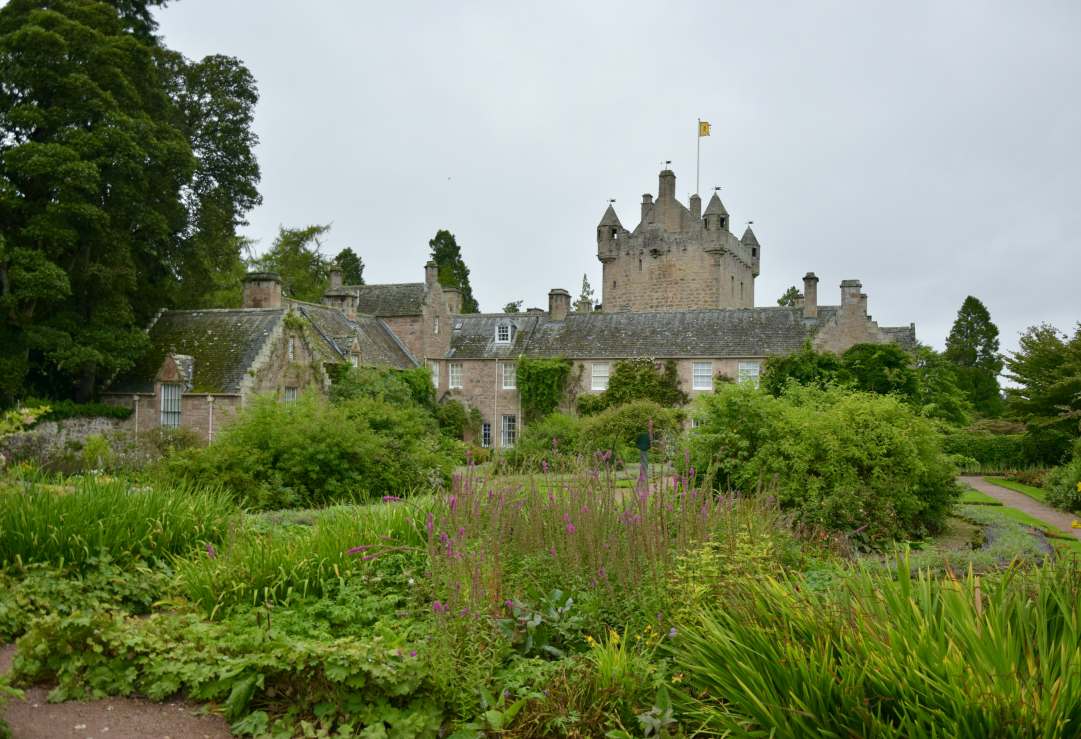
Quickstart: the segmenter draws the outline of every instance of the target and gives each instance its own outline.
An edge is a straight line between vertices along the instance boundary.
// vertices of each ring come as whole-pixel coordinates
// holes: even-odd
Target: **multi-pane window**
[[[691,429],[695,429],[699,428],[702,424],[701,419],[696,417],[692,417],[691,422]]]
[[[594,391],[603,391],[607,389],[609,376],[609,363],[602,363],[596,362],[592,364],[591,373],[591,389]]]
[[[293,362],[295,359],[295,338],[289,337],[287,343],[287,349],[288,361]]]
[[[431,374],[433,386],[437,389],[439,388],[439,366],[438,362],[433,360],[429,360],[429,367]]]
[[[439,317],[435,317],[433,325],[433,333],[438,336],[439,332],[440,324]]]
[[[161,413],[160,426],[170,428],[179,428],[181,424],[181,404],[182,388],[180,384],[174,384],[170,383],[161,385]]]
[[[697,390],[708,390],[712,389],[712,362],[708,361],[702,362],[694,362],[692,369],[692,389]]]
[[[353,353],[350,358],[353,367],[359,367],[360,361],[360,355]]]
[[[463,367],[461,363],[451,363],[449,366],[449,387],[453,389],[459,389],[463,387],[462,380]]]
[[[283,398],[284,402],[288,403],[295,402],[297,399],[298,387],[285,387],[284,389]]]
[[[514,447],[516,440],[517,423],[515,415],[503,415],[501,429],[501,446],[505,448]]]
[[[759,383],[760,363],[756,361],[741,361],[738,365],[738,376],[737,378],[739,383],[752,383],[756,388]]]
[[[491,437],[492,428],[490,423],[484,421],[481,428],[481,446],[484,448],[491,448],[492,435]]]
[[[511,326],[508,324],[499,324],[496,329],[496,343],[510,343],[511,337]]]
[[[517,368],[515,363],[504,363],[501,365],[502,369],[502,389],[515,389],[516,387]]]

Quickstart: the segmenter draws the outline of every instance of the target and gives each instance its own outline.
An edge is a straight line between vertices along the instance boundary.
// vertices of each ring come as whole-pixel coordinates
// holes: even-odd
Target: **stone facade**
[[[597,255],[603,266],[602,305],[605,311],[648,311],[754,307],[754,281],[759,273],[761,255],[759,244],[749,226],[741,239],[730,231],[729,215],[715,192],[704,214],[700,212],[700,198],[692,196],[689,209],[675,198],[675,174],[669,170],[660,172],[658,196],[655,202],[650,194],[644,195],[640,222],[633,231],[625,230],[610,204],[597,227]]]

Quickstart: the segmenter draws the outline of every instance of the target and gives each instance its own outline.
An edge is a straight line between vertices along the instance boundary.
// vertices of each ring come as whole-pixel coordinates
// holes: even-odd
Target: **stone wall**
[[[43,422],[26,431],[10,435],[0,439],[0,454],[10,461],[26,459],[44,458],[62,450],[69,446],[82,445],[87,437],[97,435],[103,436],[121,429],[126,422],[119,419],[102,417],[91,417],[87,418],[72,418],[59,421],[49,421]]]
[[[215,437],[235,418],[243,404],[239,395],[215,395],[186,393],[181,396],[181,428],[193,430],[203,441],[211,441],[211,431]],[[132,415],[118,426],[119,429],[140,434],[152,432],[160,428],[161,412],[161,392],[159,384],[154,394],[124,395],[107,395],[102,398],[105,403],[134,409]]]
[[[514,415],[517,419],[519,435],[522,428],[522,416],[518,389],[504,389],[502,385],[502,368],[504,364],[515,365],[504,360],[485,359],[481,360],[445,360],[439,362],[440,376],[437,397],[458,400],[464,404],[479,411],[484,422],[490,423],[492,428],[492,448],[499,448],[501,444],[501,419],[503,415]],[[462,386],[459,390],[449,388],[450,364],[462,364]]]

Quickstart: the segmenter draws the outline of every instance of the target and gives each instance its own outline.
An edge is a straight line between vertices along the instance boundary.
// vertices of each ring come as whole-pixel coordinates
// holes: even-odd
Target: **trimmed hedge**
[[[943,448],[947,454],[958,455],[976,460],[982,466],[1005,470],[1022,468],[1029,465],[1025,451],[1024,434],[994,434],[982,431],[961,430],[944,435]]]

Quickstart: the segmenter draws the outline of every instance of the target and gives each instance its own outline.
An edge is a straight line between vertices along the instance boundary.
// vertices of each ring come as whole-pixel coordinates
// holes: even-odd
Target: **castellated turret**
[[[606,209],[597,229],[597,255],[603,266],[602,301],[605,312],[686,310],[690,309],[754,307],[754,279],[759,273],[761,247],[749,226],[741,239],[730,232],[730,217],[716,191],[700,216],[701,201],[697,195],[692,196],[689,209],[676,199],[676,175],[666,168],[660,174],[656,202],[650,193],[643,195],[640,223],[630,232],[623,227],[612,205]]]

